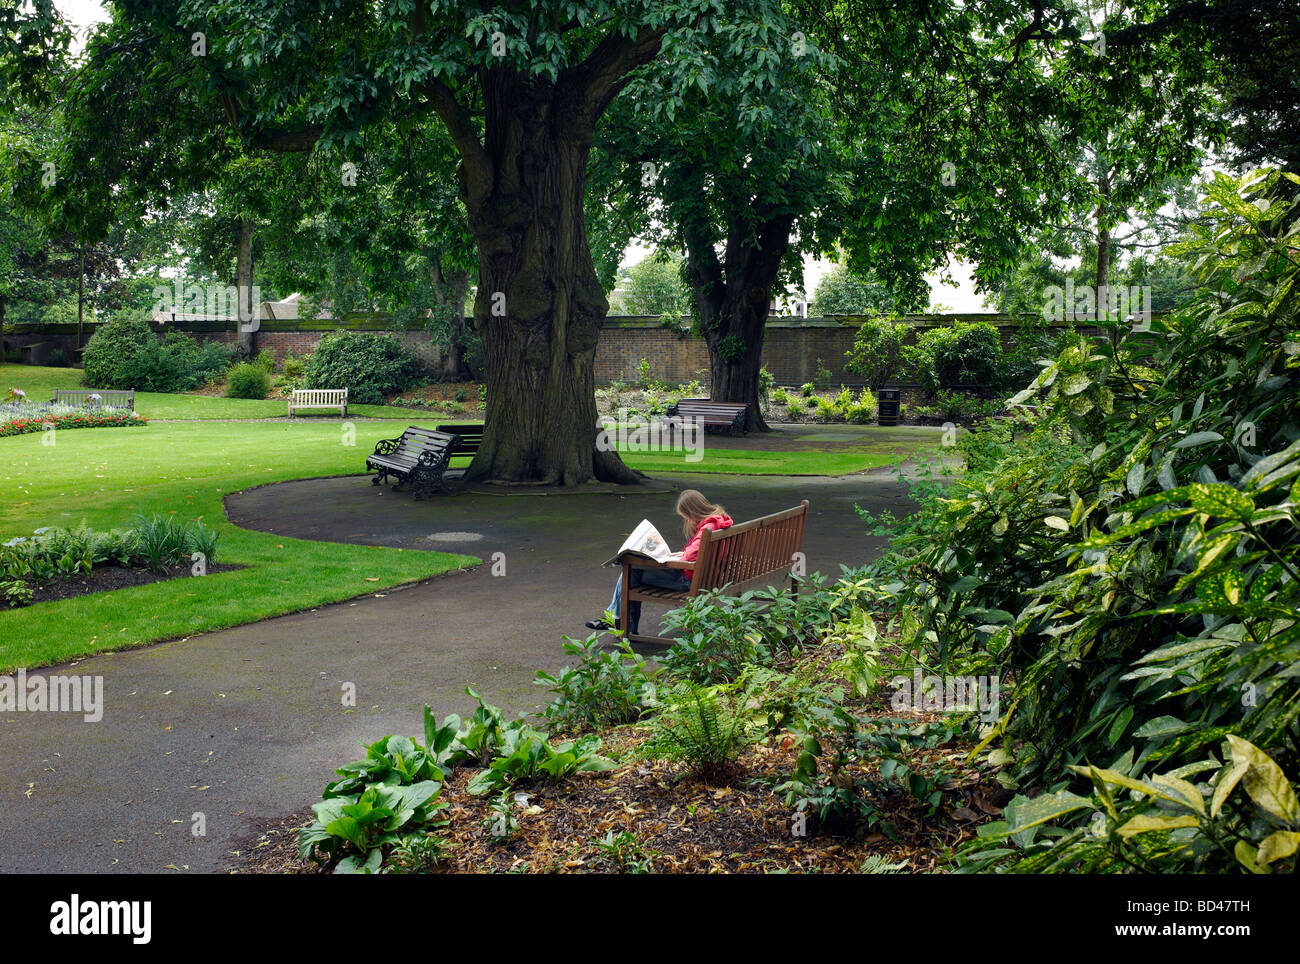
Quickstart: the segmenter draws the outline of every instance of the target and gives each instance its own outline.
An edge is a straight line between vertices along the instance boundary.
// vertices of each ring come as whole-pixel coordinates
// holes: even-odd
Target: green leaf
[[[1178,816],[1160,816],[1140,814],[1132,818],[1118,828],[1118,833],[1125,838],[1129,838],[1144,833],[1155,831],[1166,831],[1191,827],[1198,827],[1199,823],[1196,817],[1190,815]]]
[[[1190,728],[1189,724],[1172,716],[1161,716],[1148,721],[1135,731],[1134,736],[1149,738],[1163,738],[1181,733]]]
[[[1152,797],[1157,797],[1178,804],[1182,803],[1180,798],[1171,795],[1162,788],[1128,776],[1115,770],[1078,765],[1074,765],[1069,768],[1077,773],[1094,779],[1099,778],[1108,783],[1139,792]]]
[[[1295,853],[1300,843],[1300,833],[1293,831],[1276,831],[1261,842],[1256,859],[1257,864],[1266,865],[1276,860],[1287,857]]]
[[[1268,874],[1268,870],[1259,866],[1257,862],[1257,849],[1244,840],[1239,840],[1234,847],[1234,855],[1243,868],[1254,874]]]
[[[1167,774],[1156,774],[1151,777],[1153,784],[1167,787],[1171,789],[1184,799],[1186,806],[1200,814],[1205,814],[1205,807],[1203,795],[1195,785],[1183,779]]]
[[[1129,470],[1126,477],[1126,489],[1134,496],[1140,495],[1145,479],[1146,465],[1141,462],[1136,462]]]
[[[1211,442],[1219,441],[1223,441],[1223,436],[1216,432],[1208,431],[1204,431],[1191,434],[1181,439],[1171,447],[1175,449],[1183,449],[1197,446]]]
[[[1191,485],[1189,497],[1192,504],[1198,511],[1213,516],[1248,520],[1254,510],[1253,500],[1230,485],[1222,484],[1197,484]]]
[[[1111,746],[1115,746],[1121,736],[1131,720],[1135,711],[1132,706],[1126,706],[1116,717],[1108,732],[1107,738],[1108,742]]]
[[[1243,780],[1247,794],[1263,809],[1288,825],[1300,824],[1300,803],[1281,768],[1266,754],[1244,739],[1231,734],[1227,736],[1234,761],[1245,760],[1249,764]]]
[[[1092,807],[1092,801],[1065,790],[1032,798],[1018,796],[1007,806],[1007,815],[1010,819],[1011,832],[1015,833],[1056,819],[1063,815],[1080,809]]]

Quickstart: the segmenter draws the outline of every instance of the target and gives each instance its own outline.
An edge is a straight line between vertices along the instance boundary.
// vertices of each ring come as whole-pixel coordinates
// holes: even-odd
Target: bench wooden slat
[[[457,436],[458,440],[451,453],[452,456],[475,455],[480,447],[483,439],[484,429],[484,424],[468,423],[470,424],[446,424],[437,426],[437,431]]]
[[[307,408],[328,408],[339,407],[342,418],[347,416],[348,388],[341,389],[294,389],[288,401],[288,416],[294,417],[298,409]]]
[[[52,403],[86,407],[108,407],[134,410],[134,390],[113,390],[93,389],[55,389]]]
[[[677,602],[711,589],[721,589],[726,595],[738,595],[749,590],[773,586],[777,574],[790,579],[792,588],[797,592],[797,583],[793,574],[804,537],[809,503],[805,499],[798,506],[719,530],[706,529],[702,535],[689,590],[681,591],[645,586],[631,586],[631,568],[653,568],[643,557],[627,556],[622,557],[623,587],[620,619],[625,631],[629,624],[629,605],[631,601]],[[637,634],[626,637],[634,642],[672,645],[672,638]]]
[[[743,434],[745,421],[749,406],[744,403],[714,401],[710,399],[691,398],[682,399],[668,409],[669,417],[688,419],[694,418],[700,420],[706,428],[724,428],[732,434]]]

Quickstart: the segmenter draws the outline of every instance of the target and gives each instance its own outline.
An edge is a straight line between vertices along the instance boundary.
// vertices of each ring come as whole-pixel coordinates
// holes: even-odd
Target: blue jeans
[[[633,586],[644,585],[684,592],[690,589],[691,576],[678,569],[663,569],[659,568],[643,569],[634,567],[630,570]],[[630,627],[621,627],[626,634],[637,634],[642,604],[637,600],[631,600],[629,604],[629,619]],[[620,618],[622,595],[622,576],[620,572],[609,609],[616,619]]]

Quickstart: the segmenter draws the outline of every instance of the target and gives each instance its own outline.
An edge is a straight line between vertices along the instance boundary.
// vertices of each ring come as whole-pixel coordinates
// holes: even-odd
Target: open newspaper
[[[621,546],[615,556],[603,563],[604,566],[613,566],[618,564],[619,557],[626,553],[640,555],[659,562],[665,561],[672,553],[669,547],[654,525],[648,520],[642,520]]]

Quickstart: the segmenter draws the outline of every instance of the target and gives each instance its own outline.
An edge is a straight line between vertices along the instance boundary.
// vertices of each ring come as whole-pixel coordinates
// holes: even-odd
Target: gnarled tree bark
[[[612,451],[598,449],[594,367],[595,348],[608,305],[589,253],[583,207],[587,163],[597,119],[626,82],[629,71],[655,56],[663,30],[646,31],[636,38],[609,35],[583,63],[562,72],[555,84],[524,76],[506,65],[481,72],[484,140],[451,90],[436,80],[426,84],[422,91],[444,122],[462,158],[457,172],[479,258],[479,282],[473,322],[483,341],[487,404],[483,441],[466,475],[472,479],[574,485],[594,479],[630,484],[641,478]]]
[[[710,353],[711,399],[715,401],[744,402],[748,404],[746,431],[770,431],[760,409],[759,381],[766,324],[771,304],[771,293],[788,246],[794,219],[792,214],[770,216],[755,229],[738,222],[731,225],[723,256],[720,260],[711,238],[702,225],[684,225],[688,269],[699,314],[700,327]]]

